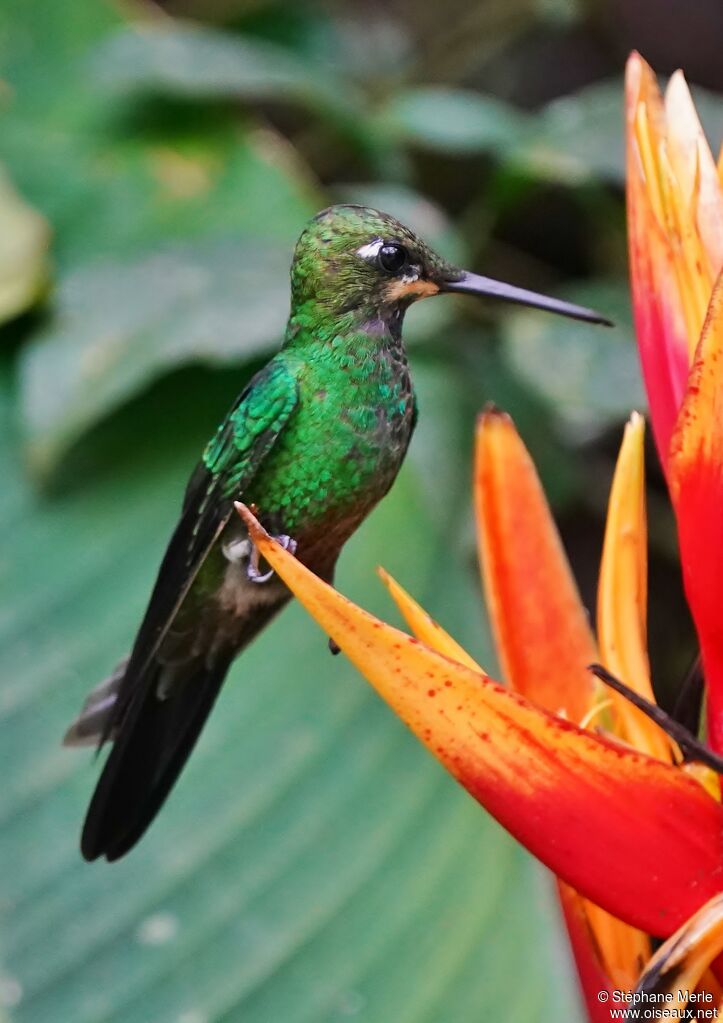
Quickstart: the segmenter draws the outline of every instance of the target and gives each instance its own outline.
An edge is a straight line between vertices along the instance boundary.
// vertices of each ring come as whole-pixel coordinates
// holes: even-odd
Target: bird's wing
[[[163,669],[158,649],[210,550],[233,511],[233,498],[240,495],[257,473],[298,405],[297,379],[282,361],[274,360],[254,378],[238,400],[205,453],[187,488],[181,519],[171,539],[131,654],[118,685],[115,704],[107,719],[101,741],[113,734],[114,744],[93,795],[82,832],[81,849],[87,860],[103,855],[116,860],[137,841],[159,809],[183,767],[223,682],[232,654],[223,650],[208,662],[197,658],[185,666],[185,677],[172,697],[164,698],[158,688]],[[267,619],[276,609],[270,606],[264,609]]]
[[[296,377],[283,360],[273,360],[256,375],[241,394],[207,448],[187,487],[181,517],[166,550],[146,612],[135,641],[119,691],[115,710],[100,744],[129,712],[147,667],[151,662],[207,556],[233,513],[233,501],[241,496],[259,470],[297,406],[298,388]]]

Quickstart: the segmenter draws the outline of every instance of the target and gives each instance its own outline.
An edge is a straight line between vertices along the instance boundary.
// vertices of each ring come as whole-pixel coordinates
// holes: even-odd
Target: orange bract
[[[423,608],[383,569],[378,569],[378,573],[401,612],[414,635],[431,649],[482,674],[483,670],[449,634],[425,612]]]
[[[582,603],[534,466],[509,417],[495,410],[485,412],[478,421],[474,486],[478,539],[485,593],[504,675],[516,690],[552,712],[562,712],[573,721],[580,722],[589,709],[595,685],[585,666],[597,659],[596,647]]]
[[[247,509],[238,505],[254,543],[297,598],[440,762],[514,835],[563,879],[602,907],[653,934],[668,935],[706,900],[723,888],[723,809],[693,780],[675,768],[587,732],[531,704],[485,676],[439,654],[360,609],[314,575],[266,534]]]

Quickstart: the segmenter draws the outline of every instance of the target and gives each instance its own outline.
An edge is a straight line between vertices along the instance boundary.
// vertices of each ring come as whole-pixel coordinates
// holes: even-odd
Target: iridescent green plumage
[[[253,550],[232,504],[236,499],[252,506],[268,531],[294,539],[297,557],[329,581],[343,545],[393,483],[404,458],[416,420],[416,404],[401,333],[404,311],[413,300],[442,291],[490,292],[589,319],[593,314],[468,274],[447,264],[394,218],[364,207],[338,206],[322,212],[306,227],[297,244],[291,274],[291,312],[282,349],[245,389],[208,446],[187,488],[181,519],[171,539],[130,657],[94,692],[68,734],[69,744],[110,739],[114,744],[93,797],[83,830],[82,851],[86,857],[116,859],[133,846],[160,808],[194,744],[234,657],[291,597],[276,576],[265,580],[255,567]]]

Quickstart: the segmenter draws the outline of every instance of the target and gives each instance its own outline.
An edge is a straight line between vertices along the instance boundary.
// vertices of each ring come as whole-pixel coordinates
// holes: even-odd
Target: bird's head
[[[449,264],[408,228],[390,215],[368,207],[353,205],[335,205],[320,212],[307,225],[297,243],[291,273],[293,307],[298,310],[309,304],[335,318],[353,313],[398,323],[406,308],[418,299],[444,293],[461,293],[496,297],[503,300],[544,309],[566,316],[597,323],[610,323],[593,311],[462,270]]]

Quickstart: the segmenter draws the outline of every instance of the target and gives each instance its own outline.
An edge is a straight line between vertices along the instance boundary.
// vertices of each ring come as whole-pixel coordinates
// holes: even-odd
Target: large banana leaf
[[[14,1023],[314,1023],[352,1019],[368,1023],[468,1023],[497,1018],[510,1022],[577,1017],[554,928],[548,885],[529,860],[432,761],[343,659],[329,656],[324,637],[298,607],[293,607],[240,659],[173,797],[138,849],[117,865],[82,863],[77,846],[81,818],[98,770],[91,754],[59,747],[61,732],[86,691],[128,647],[177,506],[183,479],[223,402],[228,376],[191,373],[139,400],[97,435],[82,464],[97,467],[48,500],[28,488],[17,455],[7,381],[0,393],[0,519],[3,541],[0,559],[0,897],[3,958],[0,986]],[[421,366],[422,424],[410,460],[396,488],[344,553],[339,585],[363,604],[390,613],[372,570],[382,560],[483,660],[478,600],[463,541],[468,487],[456,469],[462,459],[432,466],[429,459],[453,450],[469,427],[448,411],[464,407],[459,382],[438,368]]]

